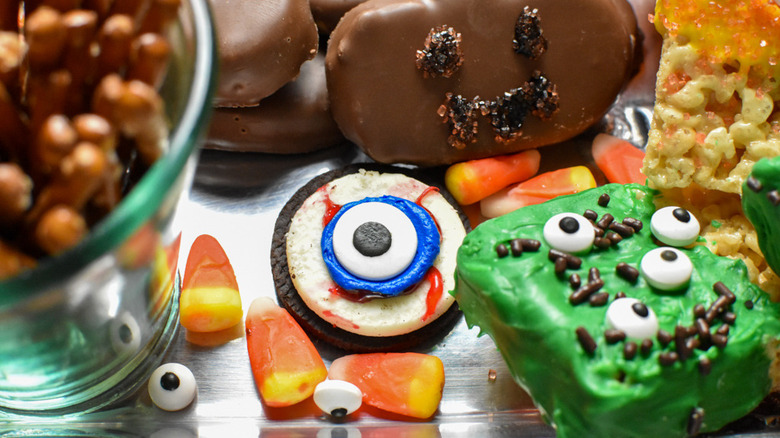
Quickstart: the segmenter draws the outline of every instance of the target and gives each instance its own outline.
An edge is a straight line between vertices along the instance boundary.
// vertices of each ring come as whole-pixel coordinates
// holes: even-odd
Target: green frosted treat
[[[780,331],[780,310],[761,289],[749,282],[743,261],[717,256],[701,245],[676,248],[662,246],[661,241],[696,239],[698,223],[692,238],[686,236],[693,224],[681,209],[667,211],[660,222],[650,220],[656,210],[653,201],[658,193],[644,186],[611,184],[522,209],[484,223],[468,234],[458,252],[455,295],[469,325],[478,327],[493,338],[518,383],[528,391],[547,421],[555,426],[559,437],[681,437],[706,431],[714,431],[752,411],[771,389],[769,370]],[[550,247],[569,248],[559,254]]]
[[[744,214],[756,229],[760,248],[767,262],[775,273],[780,273],[780,225],[780,157],[761,159],[754,165],[750,176],[743,182],[742,201]]]

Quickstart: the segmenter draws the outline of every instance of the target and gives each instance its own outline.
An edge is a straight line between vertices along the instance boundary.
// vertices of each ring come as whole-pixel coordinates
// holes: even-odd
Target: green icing
[[[697,407],[705,410],[701,431],[713,431],[750,412],[770,390],[768,344],[780,334],[780,309],[758,288],[747,281],[746,268],[741,261],[715,256],[704,245],[684,250],[695,266],[691,281],[683,293],[668,294],[651,288],[641,276],[634,285],[616,274],[615,265],[621,261],[637,268],[643,254],[655,247],[648,221],[655,210],[653,199],[657,193],[644,186],[611,184],[529,207],[483,223],[467,236],[457,255],[456,287],[453,292],[470,326],[479,326],[481,333],[491,335],[518,383],[530,393],[547,420],[556,426],[559,438],[573,437],[686,436],[690,413]],[[674,342],[664,348],[656,339],[648,357],[639,353],[631,360],[623,358],[624,341],[609,345],[604,338],[606,306],[594,307],[586,303],[573,306],[568,299],[573,290],[564,276],[558,277],[548,257],[549,246],[543,241],[542,228],[547,219],[560,212],[582,213],[587,209],[614,215],[617,221],[630,216],[645,223],[641,231],[608,249],[594,249],[582,256],[582,268],[566,271],[579,273],[585,283],[589,268],[598,267],[611,301],[618,290],[644,302],[657,314],[660,329],[673,333],[676,325],[692,326],[694,304],[701,303],[707,308],[717,297],[712,284],[721,279],[739,298],[729,309],[737,315],[724,348],[695,349],[691,357],[668,366],[659,364],[659,354],[674,350]],[[494,248],[514,238],[531,238],[543,242],[540,251],[499,258]],[[598,345],[593,355],[586,354],[577,340],[574,328],[584,325]],[[702,356],[711,360],[711,371],[706,376],[699,372],[697,363]],[[606,209],[596,201],[603,192],[612,197]],[[712,332],[723,323],[717,318],[712,325]],[[751,311],[744,305],[748,299],[755,303]]]
[[[753,167],[751,177],[761,183],[762,189],[756,192],[750,189],[747,182],[743,183],[742,194],[743,211],[756,230],[760,248],[767,262],[776,274],[780,271],[780,245],[776,244],[780,241],[780,207],[773,205],[767,198],[768,193],[779,188],[780,184],[780,157],[760,159]]]

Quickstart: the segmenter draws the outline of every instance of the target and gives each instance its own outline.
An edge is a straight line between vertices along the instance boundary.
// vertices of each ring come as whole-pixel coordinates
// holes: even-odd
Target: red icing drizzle
[[[424,321],[433,316],[438,303],[442,296],[443,292],[443,286],[441,273],[439,271],[436,267],[432,266],[428,271],[425,278],[428,280],[430,285],[426,297],[426,312],[421,319]]]
[[[323,191],[324,197],[323,203],[324,202],[326,206],[326,210],[322,222],[324,228],[338,212],[342,206],[338,204],[336,204],[330,199],[329,194],[325,189],[325,186],[319,189]]]
[[[441,229],[438,222],[435,217],[426,207],[422,205],[422,203],[425,197],[432,193],[438,193],[439,191],[438,187],[432,186],[428,186],[418,197],[415,202],[418,205],[426,211],[433,220],[436,226],[440,236],[440,243],[442,239]]]
[[[328,318],[337,320],[342,322],[343,325],[349,325],[354,329],[359,329],[360,327],[356,324],[355,323],[328,310],[324,310],[322,314]]]

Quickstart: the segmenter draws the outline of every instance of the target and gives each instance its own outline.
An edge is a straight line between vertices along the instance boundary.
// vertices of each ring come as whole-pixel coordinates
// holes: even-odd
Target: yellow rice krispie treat
[[[754,282],[780,300],[780,280],[768,267],[759,250],[754,229],[741,212],[740,197],[742,185],[757,159],[780,155],[780,112],[775,110],[775,104],[780,98],[780,65],[780,6],[770,0],[657,0],[654,20],[656,28],[665,38],[657,77],[654,113],[643,169],[651,185],[667,194],[667,203],[682,204],[691,210],[699,212],[707,245],[717,254],[739,257],[745,260]]]

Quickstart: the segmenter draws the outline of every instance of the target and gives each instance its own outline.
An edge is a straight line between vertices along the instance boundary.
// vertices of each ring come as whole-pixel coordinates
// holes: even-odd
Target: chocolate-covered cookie
[[[348,11],[366,0],[311,0],[310,3],[313,16],[318,27],[319,32],[326,35],[330,33],[335,27],[343,15]]]
[[[609,108],[634,68],[638,26],[630,5],[622,0],[586,0],[574,2],[559,0],[371,0],[347,12],[331,35],[326,61],[328,85],[334,117],[347,138],[359,145],[370,156],[379,162],[403,162],[424,165],[445,164],[551,144],[571,138],[596,123]]]
[[[304,63],[299,76],[272,95],[264,99],[256,107],[234,108],[215,108],[205,147],[211,149],[282,154],[306,153],[338,144],[344,139],[331,114],[325,78],[324,54],[318,54],[315,58]]]
[[[278,0],[246,1],[210,0],[216,28],[219,58],[219,81],[215,97],[215,105],[223,107],[254,106],[262,99],[270,95],[297,76],[302,63],[314,57],[317,51],[319,37],[307,0]]]

